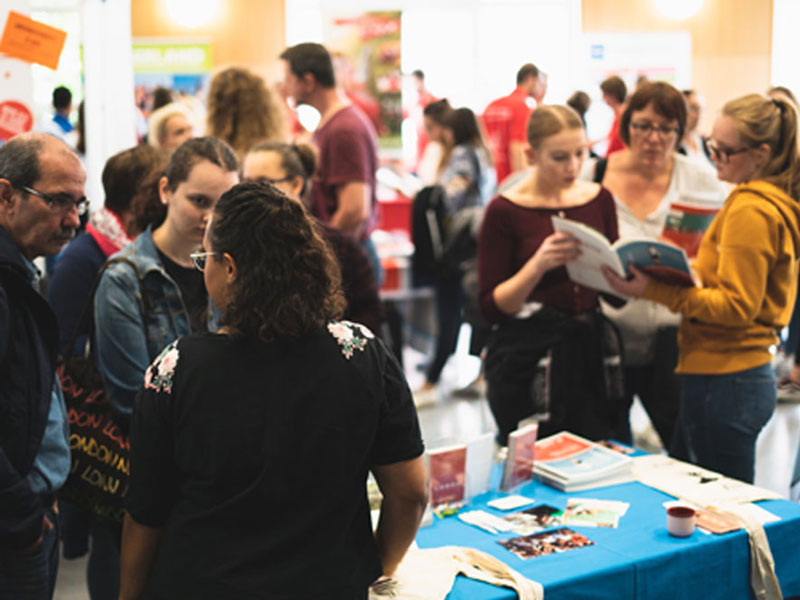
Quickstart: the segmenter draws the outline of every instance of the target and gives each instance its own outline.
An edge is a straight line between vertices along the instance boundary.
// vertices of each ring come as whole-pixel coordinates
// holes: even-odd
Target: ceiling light
[[[666,18],[673,20],[682,20],[687,19],[693,16],[699,11],[703,4],[703,0],[654,0],[655,7],[660,14]]]
[[[172,21],[180,27],[189,28],[197,28],[209,24],[219,17],[220,9],[220,0],[165,0],[165,6],[168,14]]]

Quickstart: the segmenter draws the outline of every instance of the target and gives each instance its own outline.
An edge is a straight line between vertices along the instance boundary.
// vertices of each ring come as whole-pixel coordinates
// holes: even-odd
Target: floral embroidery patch
[[[152,389],[158,392],[171,393],[175,370],[179,357],[179,353],[176,340],[165,348],[148,369],[145,374],[144,387],[147,389]]]
[[[332,322],[327,325],[327,329],[333,336],[341,347],[341,350],[346,359],[350,359],[353,355],[355,350],[363,351],[370,339],[374,339],[374,334],[366,327],[358,323],[346,321]]]

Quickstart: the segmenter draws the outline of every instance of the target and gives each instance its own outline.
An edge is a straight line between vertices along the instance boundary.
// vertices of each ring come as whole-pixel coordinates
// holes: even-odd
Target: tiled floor
[[[430,448],[465,441],[485,432],[494,431],[495,425],[484,397],[470,399],[451,397],[450,391],[467,385],[478,374],[479,362],[476,358],[468,356],[466,350],[466,336],[462,334],[456,355],[450,360],[442,375],[441,396],[436,403],[420,409],[419,416],[426,446]],[[772,489],[788,497],[791,473],[800,440],[800,404],[781,404],[759,439],[756,473],[756,484]],[[85,583],[86,559],[61,562],[55,596],[56,600],[88,600]],[[643,409],[637,402],[632,409],[631,418],[637,446],[650,451],[659,451],[658,440]],[[405,349],[404,360],[410,385],[414,389],[423,383],[423,375],[416,367],[425,359],[423,355],[411,349]]]

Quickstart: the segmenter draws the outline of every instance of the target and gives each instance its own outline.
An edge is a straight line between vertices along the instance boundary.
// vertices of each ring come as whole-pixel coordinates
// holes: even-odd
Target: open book
[[[612,289],[601,270],[601,266],[607,266],[622,278],[630,274],[628,266],[634,264],[650,276],[666,283],[688,286],[694,285],[686,253],[681,248],[667,243],[645,239],[634,239],[618,240],[613,244],[600,232],[589,226],[576,221],[553,216],[552,221],[555,231],[568,233],[579,240],[581,244],[581,256],[565,265],[571,280],[578,284],[614,295],[620,295]]]

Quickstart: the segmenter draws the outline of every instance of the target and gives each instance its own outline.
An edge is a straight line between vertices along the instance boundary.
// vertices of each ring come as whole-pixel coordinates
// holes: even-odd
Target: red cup
[[[692,507],[681,505],[674,505],[667,508],[667,529],[670,535],[677,537],[686,537],[691,536],[695,528],[695,523],[696,511]]]

